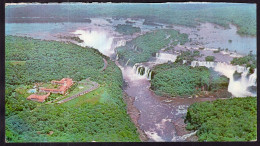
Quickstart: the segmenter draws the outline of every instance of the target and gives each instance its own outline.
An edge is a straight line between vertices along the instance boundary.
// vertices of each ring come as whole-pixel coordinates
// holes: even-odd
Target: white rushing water
[[[192,61],[191,64],[192,67],[200,66],[204,66],[208,68],[212,68],[216,71],[230,79],[229,80],[228,91],[235,97],[237,97],[256,96],[256,93],[252,92],[251,92],[247,89],[251,87],[252,86],[256,86],[257,73],[257,69],[255,69],[253,74],[249,74],[249,68],[243,67],[244,66],[233,65],[223,62],[216,62],[196,61]],[[140,63],[138,63],[133,66],[134,73],[138,75],[143,78],[148,78],[146,79],[151,80],[152,74],[152,70],[148,67]],[[160,53],[160,55],[156,53],[156,61],[152,63],[156,64],[160,64],[165,63],[169,61],[174,62],[176,59],[176,55],[169,54],[165,53]],[[235,80],[233,76],[235,72],[241,73],[241,78]],[[186,63],[185,59],[182,63]]]
[[[177,55],[166,53],[156,53],[156,57],[154,61],[153,61],[148,62],[148,64],[152,64],[152,66],[165,63],[170,62],[175,62],[177,58]],[[138,74],[140,76],[145,77],[149,80],[151,80],[152,72],[149,67],[144,65],[140,63],[136,63],[133,67],[134,70],[136,74]]]
[[[135,64],[133,68],[135,72],[135,74],[139,75],[140,76],[149,79],[147,80],[151,80],[152,71],[147,67],[143,65],[136,63],[138,64]]]
[[[257,69],[255,69],[253,74],[249,74],[249,68],[243,67],[244,66],[233,65],[225,63],[219,62],[215,62],[197,61],[192,61],[191,64],[192,67],[199,66],[204,66],[208,68],[212,68],[216,71],[229,78],[229,83],[228,90],[233,96],[237,97],[256,96],[256,93],[252,93],[248,91],[248,87],[252,86],[256,86],[257,73]],[[238,71],[236,72],[241,73],[241,78],[237,80],[234,80],[233,74],[234,76],[235,71]]]
[[[213,67],[211,68],[215,67],[215,63],[213,62],[208,62],[204,61],[206,62],[202,61],[204,62],[200,61],[192,61],[191,64],[192,67],[199,66],[204,66],[208,68]]]
[[[174,136],[172,140],[172,141],[177,142],[184,141],[189,137],[195,135],[197,133],[197,129],[196,131],[186,134],[182,136]]]
[[[177,55],[175,55],[167,53],[156,53],[156,62],[155,60],[156,64],[158,64],[167,63],[168,61],[173,62],[175,62],[177,58]]]
[[[80,43],[78,44],[84,47],[88,46],[91,47],[98,49],[101,53],[107,56],[110,56],[115,53],[114,49],[112,48],[111,47],[114,38],[111,36],[105,31],[87,30],[77,30],[73,33],[79,36],[78,37],[82,40],[83,40],[83,43]]]

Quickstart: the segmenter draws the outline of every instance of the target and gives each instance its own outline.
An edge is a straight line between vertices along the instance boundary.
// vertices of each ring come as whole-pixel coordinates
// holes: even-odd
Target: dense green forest
[[[250,67],[249,71],[251,72],[249,73],[253,73],[255,68],[257,67],[257,64],[256,55],[254,55],[250,52],[247,56],[237,58],[233,58],[233,61],[232,59],[231,64],[235,65],[239,65],[243,66]]]
[[[6,7],[6,22],[26,23],[39,22],[88,22],[86,18],[95,17],[103,17],[126,18],[124,17],[133,18],[140,18],[148,20],[150,22],[155,22],[182,25],[193,27],[197,25],[201,22],[211,22],[228,28],[230,23],[237,25],[239,29],[237,33],[257,36],[256,35],[256,5],[254,4],[219,3],[185,3],[187,4],[175,3],[147,4],[126,4],[122,3],[114,4],[101,3],[97,4],[89,3],[91,4],[83,4],[69,3],[65,4],[47,4],[41,5],[37,4],[33,5],[11,5]]]
[[[6,140],[9,142],[73,142],[96,141],[140,141],[135,127],[126,112],[126,106],[122,97],[122,75],[120,69],[111,61],[96,50],[92,48],[85,48],[69,43],[68,44],[54,41],[44,41],[23,37],[6,36],[5,45],[6,56],[5,71],[5,101],[6,111],[5,115],[6,121]],[[71,77],[75,82],[90,77],[91,80],[99,83],[101,87],[96,90],[65,103],[61,104],[51,104],[39,103],[25,99],[30,94],[23,92],[32,87],[34,82],[48,82],[52,80],[59,80],[65,77]],[[102,57],[106,59],[108,63],[107,68],[102,72],[104,64]]]
[[[209,91],[214,92],[220,90],[227,90],[228,85],[229,81],[226,77],[218,75],[214,71],[209,69],[205,67],[194,67],[194,68],[187,65],[177,64],[178,63],[173,63],[171,64],[166,64],[158,65],[152,69],[152,70],[154,74],[151,81],[151,89],[155,91],[156,94],[160,95],[173,97],[178,96],[189,96],[202,93],[200,92],[202,91]]]
[[[126,43],[126,44],[127,45],[116,48],[118,56],[119,56],[119,60],[125,63],[128,62],[129,65],[133,65],[136,63],[145,62],[149,60],[153,55],[161,49],[168,46],[168,45],[173,46],[177,45],[179,43],[183,45],[184,43],[188,41],[188,35],[186,34],[182,34],[175,30],[161,29],[159,30],[147,33],[136,38]]]
[[[126,24],[117,24],[119,25],[115,26],[116,29],[114,30],[122,34],[127,35],[132,35],[134,33],[141,32],[141,29],[138,27],[133,27],[132,25]]]
[[[197,130],[198,141],[245,141],[256,140],[257,136],[257,97],[247,97],[245,98],[235,98],[231,99],[219,100],[208,102],[203,102],[192,104],[188,109],[185,121],[187,124],[187,130]]]

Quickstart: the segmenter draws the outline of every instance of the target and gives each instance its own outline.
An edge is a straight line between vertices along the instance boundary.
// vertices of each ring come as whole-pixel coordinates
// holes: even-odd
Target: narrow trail
[[[57,102],[59,104],[61,104],[76,98],[83,95],[88,93],[98,88],[99,88],[99,84],[94,82],[92,82],[93,86],[90,88],[77,94],[62,100]]]
[[[104,64],[104,66],[102,70],[103,71],[107,68],[108,64],[106,59],[103,58]]]

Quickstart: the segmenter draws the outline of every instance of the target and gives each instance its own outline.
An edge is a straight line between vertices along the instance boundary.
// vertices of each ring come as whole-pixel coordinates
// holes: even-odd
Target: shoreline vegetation
[[[126,105],[123,100],[122,84],[123,80],[121,71],[113,62],[93,48],[84,48],[70,43],[66,44],[61,42],[51,41],[43,41],[24,37],[6,36],[6,56],[5,101],[6,112],[5,116],[6,120],[6,140],[9,142],[64,142],[109,141],[140,141],[136,128],[126,111]],[[43,104],[31,101],[25,99],[30,95],[27,91],[32,88],[32,84],[39,82],[48,82],[54,79],[60,79],[68,76],[75,81],[79,81],[88,77],[92,80],[100,84],[100,88],[63,104]],[[108,65],[104,71],[100,72],[104,65],[103,58],[106,58]],[[58,94],[53,94],[52,98],[57,98]],[[63,66],[62,68],[57,66]]]

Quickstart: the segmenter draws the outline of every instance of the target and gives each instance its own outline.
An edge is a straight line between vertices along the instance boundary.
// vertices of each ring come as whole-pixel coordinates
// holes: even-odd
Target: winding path
[[[92,82],[93,86],[90,88],[77,94],[62,100],[57,102],[59,104],[64,103],[78,97],[85,94],[90,92],[98,88],[99,88],[99,84],[95,82]]]
[[[108,63],[107,63],[106,59],[103,58],[104,64],[104,66],[102,70],[103,72],[107,67]]]

